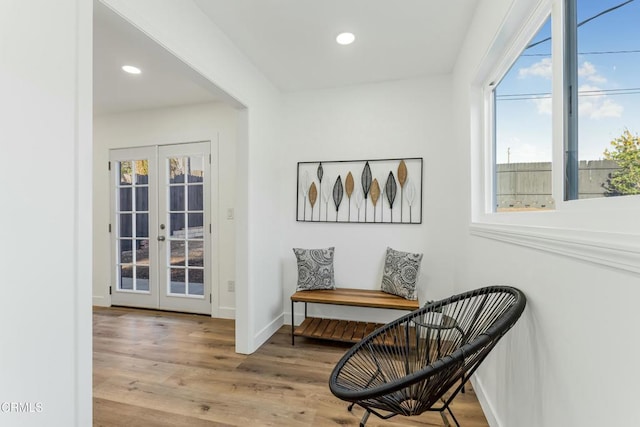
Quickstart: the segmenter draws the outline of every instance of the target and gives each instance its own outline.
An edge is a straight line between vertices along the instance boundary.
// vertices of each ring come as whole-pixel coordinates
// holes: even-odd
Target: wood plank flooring
[[[346,410],[346,404],[333,396],[328,387],[328,378],[335,364],[350,345],[297,337],[295,346],[291,346],[290,326],[284,326],[256,352],[248,356],[234,353],[234,322],[203,316],[121,308],[95,308],[93,316],[94,354],[93,378],[94,426],[161,427],[168,426],[358,426],[364,410],[356,407],[351,414]],[[488,425],[470,385],[466,394],[457,396],[452,406],[454,412],[463,427],[484,427]],[[384,421],[371,415],[367,427],[426,426],[443,426],[439,413],[426,413],[412,418],[397,417]]]

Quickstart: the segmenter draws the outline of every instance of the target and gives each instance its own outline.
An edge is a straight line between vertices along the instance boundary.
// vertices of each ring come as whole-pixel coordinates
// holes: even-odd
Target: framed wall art
[[[302,222],[408,224],[422,224],[422,202],[423,158],[400,158],[391,159],[297,162],[297,193],[296,220]]]

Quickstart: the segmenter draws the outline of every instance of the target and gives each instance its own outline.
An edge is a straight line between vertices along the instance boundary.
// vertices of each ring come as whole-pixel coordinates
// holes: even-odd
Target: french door
[[[211,314],[212,274],[212,244],[210,206],[212,180],[210,146],[209,142],[194,143],[112,150],[110,154],[111,183],[113,277],[112,304],[129,306]]]

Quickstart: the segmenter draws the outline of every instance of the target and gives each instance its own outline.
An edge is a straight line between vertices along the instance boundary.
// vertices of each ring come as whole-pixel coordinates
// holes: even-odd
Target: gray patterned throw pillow
[[[381,291],[403,297],[409,300],[417,300],[416,287],[416,283],[418,278],[420,266],[423,254],[403,252],[394,250],[387,247],[386,255],[381,287]]]
[[[298,273],[297,291],[306,290],[331,289],[335,289],[334,268],[333,264],[334,252],[334,247],[323,249],[306,249],[294,248],[293,251],[297,259]]]

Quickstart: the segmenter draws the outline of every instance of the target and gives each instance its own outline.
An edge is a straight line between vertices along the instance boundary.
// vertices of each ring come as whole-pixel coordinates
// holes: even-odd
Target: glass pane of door
[[[167,294],[173,296],[204,298],[204,202],[203,182],[205,175],[204,167],[205,161],[204,154],[197,155],[168,157],[165,163],[167,180],[166,184],[167,204],[168,241],[167,266]]]
[[[157,265],[157,237],[154,232],[157,228],[157,147],[140,147],[139,148],[117,149],[110,151],[111,178],[111,212],[112,260],[113,265],[111,303],[117,305],[151,308],[158,308]]]
[[[111,304],[211,314],[212,299],[211,286],[211,224],[208,199],[211,191],[210,154],[210,141],[184,144],[112,150],[110,154],[111,168],[111,213],[113,267]]]
[[[211,195],[210,150],[210,142],[201,142],[160,147],[158,152],[160,169],[159,184],[159,251],[161,255],[160,276],[160,307],[164,309],[203,313],[211,313],[212,295],[211,225],[209,196]]]
[[[116,282],[118,291],[141,292],[149,293],[149,233],[150,229],[149,218],[149,200],[148,159],[133,159],[132,160],[116,161],[115,165],[118,178],[115,186],[116,230]]]

